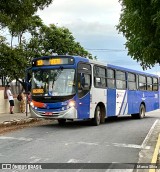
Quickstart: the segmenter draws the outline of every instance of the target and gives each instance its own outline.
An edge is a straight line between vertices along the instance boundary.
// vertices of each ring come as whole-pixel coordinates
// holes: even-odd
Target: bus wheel
[[[132,118],[136,119],[140,119],[144,118],[145,114],[145,107],[142,103],[140,106],[139,113],[135,114],[131,114],[132,116]]]
[[[60,125],[64,125],[66,123],[66,119],[58,119],[59,126]]]
[[[141,119],[145,117],[145,106],[142,104],[141,104],[138,116],[139,119]]]
[[[100,124],[101,120],[101,110],[99,106],[97,106],[95,110],[95,112],[93,120],[93,124],[94,126],[98,126]]]

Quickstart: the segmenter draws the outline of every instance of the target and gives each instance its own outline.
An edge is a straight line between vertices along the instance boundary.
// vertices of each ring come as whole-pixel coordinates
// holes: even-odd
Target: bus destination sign
[[[54,58],[53,57],[44,59],[42,58],[43,59],[38,59],[32,62],[32,66],[40,66],[38,67],[42,66],[57,65],[64,65],[62,64],[66,65],[69,64],[67,65],[74,64],[74,59],[70,57],[66,58],[58,57]]]

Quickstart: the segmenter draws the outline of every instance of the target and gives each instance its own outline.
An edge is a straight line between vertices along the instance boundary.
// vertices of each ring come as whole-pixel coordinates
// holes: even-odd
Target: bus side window
[[[153,78],[153,91],[158,91],[158,78]]]
[[[139,75],[139,90],[146,90],[146,84],[147,86],[146,77],[142,75]]]
[[[106,68],[104,67],[95,65],[93,69],[94,69],[94,86],[98,88],[106,88]]]
[[[79,73],[78,82],[78,89],[83,90],[89,90],[91,85],[91,75],[89,74]]]
[[[95,86],[97,87],[101,87],[102,86],[101,79],[102,78],[96,77],[95,78]]]
[[[78,72],[77,76],[78,82],[77,84],[78,88],[78,97],[81,98],[87,94],[90,90],[91,86],[91,73],[92,75],[91,65],[89,63],[79,62],[78,65]]]
[[[153,82],[153,81],[152,77],[147,77],[147,90],[152,91],[153,87],[152,88]]]
[[[91,75],[89,74],[82,73],[78,73],[78,94],[79,98],[80,98],[87,94],[89,91],[91,87]]]
[[[136,90],[137,88],[136,79],[136,75],[132,73],[128,73],[128,89],[131,90]]]
[[[110,88],[115,88],[115,71],[112,69],[107,69],[107,87]]]
[[[126,88],[126,73],[122,71],[118,71],[117,69],[116,74],[116,88],[119,89],[125,90]]]

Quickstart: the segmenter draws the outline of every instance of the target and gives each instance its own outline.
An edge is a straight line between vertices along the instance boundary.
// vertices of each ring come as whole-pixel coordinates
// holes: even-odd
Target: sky
[[[94,56],[97,56],[98,61],[111,64],[129,68],[138,70],[142,72],[142,68],[139,63],[138,63],[129,56],[127,54],[127,49],[125,49],[125,44],[126,40],[122,33],[118,33],[118,30],[116,30],[116,25],[118,25],[121,11],[121,6],[118,0],[98,0],[100,1],[94,0],[54,0],[53,3],[43,10],[37,13],[41,18],[45,25],[54,24],[58,27],[64,27],[68,28],[73,35],[76,41],[80,43],[82,47],[83,47],[88,51]],[[146,71],[146,72],[153,73],[160,75],[160,68],[157,64],[155,67]]]

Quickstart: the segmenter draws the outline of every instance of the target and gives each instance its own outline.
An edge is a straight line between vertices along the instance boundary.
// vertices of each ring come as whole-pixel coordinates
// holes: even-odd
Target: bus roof
[[[158,75],[145,72],[139,71],[136,70],[123,67],[109,64],[104,64],[104,62],[102,62],[95,60],[89,59],[81,56],[67,55],[51,55],[49,56],[44,56],[37,58],[33,59],[33,61],[40,59],[45,59],[53,57],[63,57],[61,58],[66,57],[71,57],[75,58],[77,62],[83,60],[81,61],[87,62],[87,61],[93,64],[95,64],[107,67],[113,68],[115,69],[124,71],[134,73],[145,75],[152,76],[160,77]]]
[[[108,64],[107,63],[107,67],[108,67],[120,70],[128,72],[135,73],[143,75],[153,76],[160,77],[158,75],[145,72],[141,71],[139,71],[132,69],[122,67],[114,65]]]
[[[101,61],[93,60],[89,59],[89,61],[91,64],[95,64],[104,66],[104,63],[100,62]],[[106,65],[105,64],[105,66],[106,66]]]
[[[158,75],[145,72],[136,70],[123,67],[110,64],[105,64],[102,62],[94,60],[90,60],[89,58],[89,61],[90,63],[99,65],[112,68],[123,71],[134,73],[138,74],[151,76],[158,77],[160,77]]]

